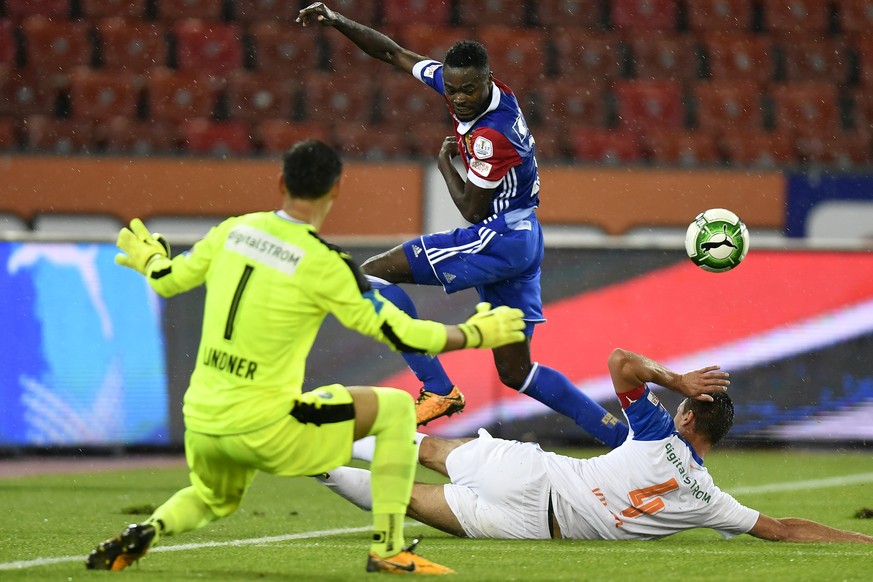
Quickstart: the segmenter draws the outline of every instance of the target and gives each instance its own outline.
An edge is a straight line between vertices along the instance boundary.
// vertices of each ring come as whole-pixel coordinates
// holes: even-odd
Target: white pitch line
[[[221,542],[204,542],[155,547],[149,553],[170,552],[208,548],[266,544],[294,540],[320,538],[343,534],[364,532],[371,530],[371,526],[345,528],[236,540]],[[725,489],[733,496],[739,495],[827,488],[873,482],[873,473],[863,473],[837,477],[791,482],[776,483],[754,486]],[[67,557],[42,558],[4,563],[0,563],[0,570],[18,570],[67,562],[84,562],[84,556],[65,556]],[[407,526],[421,525],[417,522],[406,522]]]

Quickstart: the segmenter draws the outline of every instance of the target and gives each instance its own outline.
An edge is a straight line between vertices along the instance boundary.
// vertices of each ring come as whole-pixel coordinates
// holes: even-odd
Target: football
[[[747,227],[737,215],[730,210],[715,208],[701,213],[691,222],[686,233],[685,245],[688,256],[698,267],[710,272],[725,272],[737,267],[745,257],[749,248],[749,237]]]

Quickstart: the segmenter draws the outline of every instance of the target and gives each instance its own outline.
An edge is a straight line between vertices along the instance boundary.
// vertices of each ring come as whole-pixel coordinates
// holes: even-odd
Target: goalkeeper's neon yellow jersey
[[[282,211],[257,213],[231,218],[215,227],[189,251],[173,258],[153,261],[146,274],[151,285],[160,295],[168,297],[206,283],[206,294],[202,333],[197,360],[183,403],[186,428],[209,434],[238,434],[264,427],[289,413],[293,398],[301,393],[306,359],[326,313],[332,313],[343,325],[384,342],[396,350],[438,353],[446,343],[446,328],[440,323],[412,319],[372,289],[346,253],[320,239],[312,225],[295,221]]]

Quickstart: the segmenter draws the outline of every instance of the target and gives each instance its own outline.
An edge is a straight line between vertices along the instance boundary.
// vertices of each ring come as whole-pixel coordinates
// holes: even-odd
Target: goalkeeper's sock
[[[519,392],[528,395],[556,411],[572,419],[575,423],[601,442],[612,448],[619,446],[626,440],[628,433],[627,425],[614,416],[572,384],[566,376],[556,370],[535,363]]]
[[[415,413],[413,401],[408,393],[397,389],[374,387],[378,400],[378,411],[370,432],[376,439],[371,466],[371,482],[372,510],[374,514],[374,537],[371,550],[380,556],[390,556],[402,550],[403,542],[403,519],[410,499],[417,462],[417,446],[415,442]]]
[[[193,486],[189,486],[180,490],[156,510],[146,522],[153,524],[160,522],[160,527],[156,527],[160,535],[174,535],[200,528],[219,518],[198,496]]]
[[[372,510],[371,478],[370,471],[363,469],[342,466],[316,477],[317,481],[361,509],[368,511]]]
[[[352,451],[352,458],[354,459],[368,462],[372,461],[375,448],[376,438],[373,436],[368,436],[354,441]],[[415,438],[416,449],[420,446],[421,442],[427,435],[420,433],[415,433]]]
[[[448,395],[452,390],[453,384],[447,375],[439,359],[435,356],[425,354],[403,353],[402,356],[411,370],[422,384],[425,390],[440,395]],[[418,318],[416,308],[410,296],[398,285],[391,284],[382,279],[368,275],[367,278],[373,288],[379,290],[380,294],[413,318]]]

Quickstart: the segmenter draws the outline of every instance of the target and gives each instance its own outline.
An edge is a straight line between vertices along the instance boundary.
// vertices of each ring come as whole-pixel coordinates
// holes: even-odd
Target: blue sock
[[[403,357],[409,367],[422,384],[425,390],[441,395],[446,395],[451,392],[453,384],[447,375],[439,359],[435,356],[424,354],[402,353]],[[417,318],[417,311],[411,298],[404,290],[397,285],[390,284],[381,279],[368,275],[367,277],[374,289],[378,289],[381,295],[412,317]]]
[[[575,423],[601,442],[613,448],[623,443],[628,435],[628,426],[587,396],[570,382],[568,378],[556,370],[535,363],[533,368],[523,387],[519,391],[537,400],[552,409],[572,419]]]

